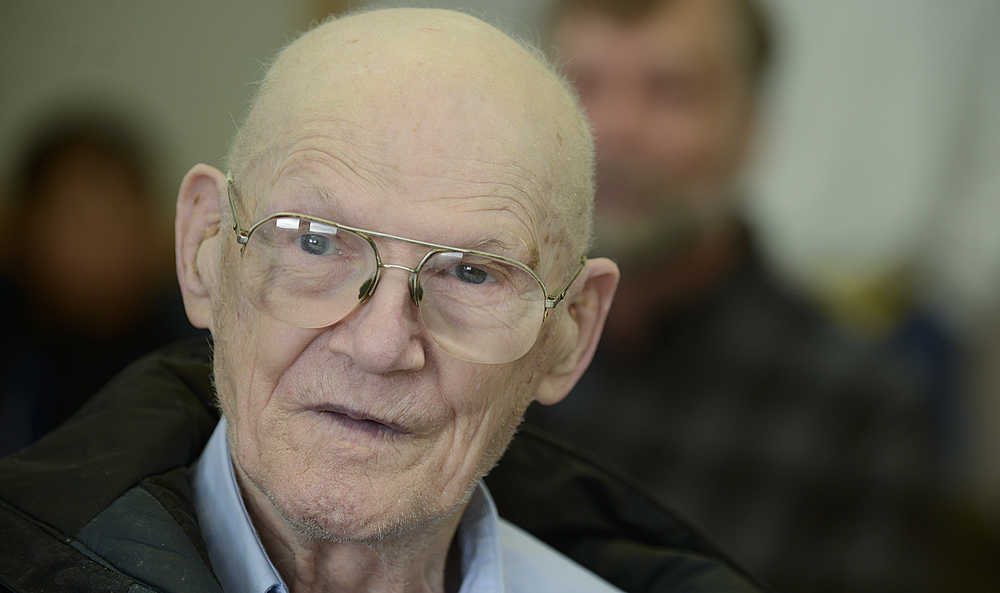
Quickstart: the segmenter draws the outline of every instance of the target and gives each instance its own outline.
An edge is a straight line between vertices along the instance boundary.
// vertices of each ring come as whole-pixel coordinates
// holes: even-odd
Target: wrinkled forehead
[[[402,210],[410,214],[408,228],[374,229],[406,236],[430,230],[431,222],[460,224],[464,214],[477,213],[487,221],[494,220],[511,235],[519,227],[523,242],[536,252],[545,238],[542,228],[550,220],[556,171],[552,157],[566,140],[553,96],[557,84],[533,57],[508,39],[501,44],[477,34],[430,27],[399,30],[389,41],[373,35],[367,29],[339,30],[283,54],[272,69],[251,115],[268,156],[260,169],[262,196],[288,196],[291,185],[319,188],[347,224],[362,226],[376,222],[370,211]]]
[[[329,132],[353,139],[368,138],[364,149],[390,153],[398,146],[413,147],[444,157],[460,156],[485,162],[518,162],[518,166],[531,169],[538,178],[547,166],[545,147],[558,142],[557,106],[553,104],[553,84],[548,73],[522,48],[491,30],[489,35],[450,28],[396,26],[387,40],[366,28],[337,29],[320,39],[284,56],[276,64],[258,103],[262,119],[272,122],[278,139],[287,143],[305,134]]]
[[[512,178],[503,168],[476,168],[480,173],[474,177],[460,166],[442,167],[438,159],[413,159],[428,164],[422,171],[415,165],[397,169],[379,160],[348,154],[333,159],[324,155],[340,152],[335,148],[325,148],[319,156],[303,156],[318,151],[307,147],[288,159],[255,217],[259,219],[280,212],[302,213],[356,228],[444,246],[483,251],[515,259],[534,268],[540,261],[540,245],[545,241],[538,231],[543,225],[533,201],[523,198],[523,190],[515,189],[520,181]],[[389,250],[401,247],[390,243],[378,246]],[[497,181],[511,177],[511,182]]]
[[[533,129],[527,126],[500,126],[492,122],[506,118],[493,104],[479,100],[478,104],[458,92],[443,94],[439,100],[419,101],[415,104],[382,101],[377,108],[366,100],[345,106],[303,112],[276,136],[272,166],[268,167],[264,209],[298,209],[351,225],[436,242],[461,240],[465,248],[474,229],[497,227],[537,252],[538,230],[546,216],[545,198],[553,191],[542,156],[533,154]]]
[[[317,83],[309,92],[307,100],[291,101],[279,112],[270,141],[275,160],[274,174],[279,175],[285,162],[305,147],[320,148],[323,143],[335,145],[343,156],[383,161],[405,174],[415,165],[429,175],[447,172],[439,169],[516,168],[534,180],[544,180],[550,173],[544,149],[554,132],[520,101],[505,97],[456,77],[433,72],[417,72],[402,70],[350,76]]]

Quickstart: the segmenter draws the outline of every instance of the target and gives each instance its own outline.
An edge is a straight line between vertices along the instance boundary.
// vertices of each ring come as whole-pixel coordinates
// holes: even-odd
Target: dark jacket
[[[180,343],[143,359],[121,373],[64,425],[29,448],[0,461],[0,586],[21,593],[49,591],[166,592],[217,592],[221,590],[210,568],[193,507],[189,466],[198,458],[219,417],[212,401],[210,353],[205,341]],[[683,522],[641,492],[537,432],[526,428],[515,438],[503,460],[486,479],[502,515],[625,591],[758,592],[750,578]]]

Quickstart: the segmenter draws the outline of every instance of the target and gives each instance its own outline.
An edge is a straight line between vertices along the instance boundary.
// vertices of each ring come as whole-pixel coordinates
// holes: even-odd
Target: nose
[[[347,355],[359,368],[374,374],[387,374],[397,372],[418,370],[424,366],[426,341],[408,285],[408,275],[403,274],[409,269],[402,266],[384,265],[377,288],[370,298],[350,315],[332,328],[329,343],[331,350]]]

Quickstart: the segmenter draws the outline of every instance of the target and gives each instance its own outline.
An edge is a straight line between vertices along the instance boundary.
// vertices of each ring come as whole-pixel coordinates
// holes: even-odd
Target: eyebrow
[[[502,256],[519,261],[533,270],[537,270],[539,259],[538,251],[537,247],[532,244],[527,244],[522,247],[516,247],[499,239],[493,238],[488,238],[477,242],[467,249],[475,250]]]

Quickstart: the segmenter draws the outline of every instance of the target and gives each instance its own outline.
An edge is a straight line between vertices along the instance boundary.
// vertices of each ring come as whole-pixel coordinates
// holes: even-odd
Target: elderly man
[[[664,512],[646,527],[628,516],[654,504],[536,436],[493,474],[501,510],[568,553],[576,563],[501,518],[481,478],[499,461],[530,402],[553,404],[565,396],[591,359],[619,274],[609,259],[587,259],[592,189],[590,133],[570,91],[536,56],[483,22],[454,12],[394,10],[364,13],[324,24],[291,43],[275,60],[231,149],[228,174],[204,164],[193,167],[180,187],[176,226],[178,276],[189,319],[214,337],[213,377],[221,418],[213,430],[203,352],[171,351],[129,369],[63,428],[0,466],[3,539],[0,581],[17,591],[78,590],[274,592],[281,591],[616,591],[581,563],[629,590],[755,590],[726,560]]]

